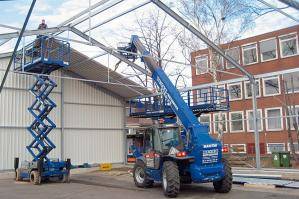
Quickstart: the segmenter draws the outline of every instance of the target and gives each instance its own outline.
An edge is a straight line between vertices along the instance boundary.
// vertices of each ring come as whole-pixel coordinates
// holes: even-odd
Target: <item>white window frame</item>
[[[235,133],[244,132],[245,131],[244,124],[244,112],[242,111],[232,111],[234,112],[229,112],[229,121],[230,119],[229,123],[230,131],[231,133]],[[237,130],[233,131],[232,128],[232,121],[233,123],[232,118],[232,114],[236,114],[234,113],[239,114],[241,113],[242,115],[242,120],[239,121],[242,121],[242,130]]]
[[[245,99],[252,99],[252,97],[248,97],[247,93],[248,95],[248,93],[246,85],[248,83],[250,83],[250,81],[244,81],[244,85],[245,93],[244,91]],[[255,96],[257,97],[261,97],[261,88],[260,79],[257,79],[256,82],[258,82],[259,95]]]
[[[295,72],[290,72],[292,73],[288,73],[282,74],[282,77],[283,81],[287,81],[285,79],[285,75],[291,75],[293,73],[297,73]],[[299,93],[299,90],[295,91],[297,90],[294,90],[294,93]],[[289,94],[292,94],[292,92],[289,92]],[[299,71],[298,70],[298,72],[299,72]]]
[[[224,59],[225,60],[222,55],[221,55],[217,53],[214,54],[221,57],[220,58],[222,65],[223,69],[225,69],[225,64],[224,61],[225,63]],[[213,66],[212,59],[211,58],[211,54],[209,57],[210,68],[214,67]]]
[[[289,141],[287,144],[287,149],[290,153],[291,151],[292,153]],[[298,154],[299,154],[299,146],[298,146],[298,150],[295,149],[295,153]],[[295,143],[294,141],[295,146],[297,144],[298,145],[298,143]]]
[[[195,60],[195,73],[196,75],[200,75],[203,74],[208,73],[209,69],[209,61],[208,63],[209,58],[208,54],[203,55],[197,56],[196,56],[194,60]],[[204,58],[205,57],[206,58],[207,68],[208,69],[204,72],[200,72],[198,66],[197,68],[197,64],[196,59],[200,58]]]
[[[229,101],[233,101],[242,100],[243,98],[243,93],[242,82],[238,82],[240,83],[235,83],[227,84],[228,93],[229,97]],[[240,98],[232,99],[231,100],[230,92],[230,88],[229,90],[230,86],[234,86],[235,85],[240,85],[241,91],[241,97]]]
[[[276,76],[268,77],[266,78],[262,78],[263,84],[263,96],[265,97],[269,96],[273,96],[280,95],[281,93],[281,87],[280,82],[281,84],[280,77],[279,75]],[[275,77],[278,81],[278,84],[279,92],[275,94],[266,94],[266,86],[265,82],[266,80],[275,79]]]
[[[230,147],[229,148],[231,153],[236,154],[246,154],[247,153],[247,149],[246,144],[230,144]],[[244,146],[244,152],[235,152],[231,151],[232,146]]]
[[[235,48],[239,49],[239,61],[237,63],[241,64],[241,58],[240,54],[241,50],[240,52],[240,46],[235,47],[226,49],[225,53],[227,56],[227,51],[234,49],[237,49]],[[230,61],[225,60],[225,69],[230,69],[237,68],[235,66],[231,67],[227,67],[227,63]]]
[[[201,114],[201,116],[208,116],[209,118],[209,134],[212,134],[212,119],[211,114],[205,113],[207,114]],[[201,124],[200,118],[201,117],[198,117],[198,120]],[[206,124],[204,123],[203,123],[204,125]]]
[[[286,150],[285,143],[267,143],[266,146],[267,154],[271,154],[272,152],[269,151],[269,144],[282,144],[284,146],[284,150]]]
[[[277,38],[275,37],[271,37],[273,38],[266,39],[259,41],[259,46],[260,50],[259,50],[260,52],[261,62],[265,62],[272,61],[278,59],[278,45]],[[264,60],[263,55],[261,51],[261,45],[260,45],[261,43],[269,40],[272,40],[275,39],[276,49],[276,57],[268,60]]]
[[[213,132],[216,133],[216,123],[215,118],[217,114],[219,118],[220,113],[214,113],[213,116]],[[223,133],[227,133],[228,131],[227,118],[227,114],[225,113],[221,113],[225,115],[225,119],[226,131],[223,131]],[[217,123],[220,123],[220,121],[217,121]]]
[[[286,131],[288,127],[287,116],[288,118],[287,111],[285,111],[285,112],[285,117],[286,127]],[[291,130],[295,130],[294,126],[292,124],[291,126]],[[295,108],[299,108],[299,105],[295,105]],[[289,107],[293,108],[293,105],[289,106]],[[299,123],[298,124],[299,126]]]
[[[266,131],[282,131],[284,129],[283,120],[283,116],[282,107],[274,107],[270,108],[266,108],[264,109],[265,111],[265,115],[266,127]],[[277,129],[269,129],[268,118],[268,110],[276,110],[278,109],[280,110],[280,114],[281,118],[280,117],[281,124],[281,128]]]
[[[254,111],[252,110],[246,110],[246,120],[247,128],[247,132],[254,132],[254,129],[250,130],[249,127],[250,126],[249,123],[249,113]],[[264,128],[263,127],[263,120],[262,109],[257,109],[258,112],[260,112],[260,117],[261,115],[260,121],[261,125],[261,129],[258,130],[261,132],[262,132]]]
[[[255,42],[251,43],[245,44],[241,46],[242,50],[242,57],[243,65],[246,66],[255,64],[259,62],[258,51],[258,49],[257,42]],[[244,59],[245,61],[244,56],[244,47],[252,45],[255,44],[256,54],[257,60],[258,61],[247,64],[245,64]],[[250,48],[248,49],[254,49],[252,48],[254,47]]]
[[[298,40],[298,36],[297,32],[291,32],[293,33],[283,34],[285,35],[281,35],[277,38],[279,38],[280,52],[280,56],[281,58],[285,58],[295,56],[297,56],[299,53]],[[291,37],[290,39],[282,40],[281,41],[281,37],[287,36],[290,35],[294,35],[294,33],[296,37],[295,40],[296,38],[297,54],[285,56],[283,56],[282,51],[282,42],[285,41],[291,40]]]

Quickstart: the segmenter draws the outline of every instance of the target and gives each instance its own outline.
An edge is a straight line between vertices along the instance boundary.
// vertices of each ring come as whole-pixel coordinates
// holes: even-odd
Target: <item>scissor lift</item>
[[[70,44],[67,42],[43,36],[39,36],[37,39],[19,51],[14,59],[14,70],[35,74],[36,80],[29,91],[35,98],[34,103],[27,109],[35,119],[33,121],[27,129],[30,134],[33,138],[33,140],[26,148],[33,158],[31,161],[23,161],[20,168],[19,165],[19,158],[15,158],[14,166],[16,174],[16,180],[19,181],[29,179],[32,183],[37,185],[44,181],[55,177],[64,182],[69,182],[69,175],[71,167],[71,162],[69,158],[65,161],[57,159],[50,159],[48,156],[51,151],[56,148],[55,144],[50,140],[49,135],[56,126],[49,116],[50,112],[56,107],[55,101],[51,100],[49,96],[53,90],[58,85],[48,77],[50,73],[61,68],[69,66],[70,60]]]

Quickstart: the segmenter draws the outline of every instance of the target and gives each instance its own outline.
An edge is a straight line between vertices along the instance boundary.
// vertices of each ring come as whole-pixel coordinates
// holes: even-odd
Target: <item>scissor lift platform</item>
[[[45,74],[49,74],[57,69],[62,68],[69,66],[70,60],[70,44],[65,41],[47,37],[40,37],[31,43],[25,46],[25,48],[20,50],[15,57],[14,64],[14,69],[17,71],[21,71],[30,73]]]
[[[56,148],[55,144],[50,140],[49,135],[56,126],[49,116],[50,113],[56,106],[55,102],[51,100],[49,96],[53,90],[57,85],[54,81],[50,79],[48,75],[57,69],[67,67],[70,62],[70,45],[68,42],[40,36],[34,41],[19,51],[14,58],[14,70],[19,71],[36,74],[36,81],[29,90],[31,94],[36,98],[28,110],[34,119],[33,121],[27,129],[33,139],[26,148],[33,158],[33,161],[23,161],[19,169],[19,158],[15,158],[14,166],[16,174],[16,181],[29,179],[34,184],[38,185],[43,181],[48,180],[54,177],[60,179],[65,182],[69,182],[69,174],[71,166],[70,158],[64,161],[57,159],[50,159],[48,156],[51,151]]]
[[[229,100],[227,90],[223,88],[215,87],[209,87],[209,88],[189,90],[181,93],[183,98],[195,115],[199,116],[204,113],[224,111],[229,111]],[[153,96],[136,98],[129,101],[130,105],[130,116],[136,118],[157,118],[172,117],[176,117],[176,115],[172,109],[169,101],[162,94]]]

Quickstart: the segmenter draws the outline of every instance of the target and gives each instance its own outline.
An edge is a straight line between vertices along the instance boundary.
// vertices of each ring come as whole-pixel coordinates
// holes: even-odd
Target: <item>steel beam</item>
[[[9,41],[11,40],[9,39],[2,39],[4,40],[0,41],[0,46],[1,46],[8,42]]]
[[[9,29],[16,30],[20,31],[21,29],[20,28],[7,25],[3,24],[0,24],[0,27]]]
[[[71,31],[74,33],[87,41],[90,39],[91,43],[96,46],[100,48],[110,54],[124,62],[133,67],[139,71],[145,74],[148,74],[149,76],[149,72],[143,68],[133,62],[130,61],[125,57],[116,52],[112,49],[106,46],[88,35],[73,27],[71,27]]]
[[[94,26],[87,29],[83,31],[85,33],[89,31],[99,27],[103,25],[120,17],[131,12],[144,6],[152,2],[150,0],[145,2],[144,2],[135,6],[135,7],[129,9],[117,15],[106,20],[95,25]]]
[[[99,14],[103,12],[124,1],[125,0],[119,0],[115,1],[109,4],[105,5],[96,11],[90,13],[90,17],[92,17]],[[75,26],[89,19],[89,16],[86,16],[70,24],[70,26],[74,27]]]
[[[3,88],[7,77],[9,72],[14,58],[17,51],[19,45],[24,33],[30,17],[36,2],[36,0],[33,0],[30,7],[24,22],[23,26],[19,35],[18,39],[14,48],[14,50],[11,56],[6,70],[2,81],[0,87],[0,95]]]
[[[23,36],[42,35],[49,34],[49,33],[53,33],[61,31],[66,31],[70,29],[68,26],[64,26],[62,27],[55,27],[42,30],[28,30],[23,33]],[[10,39],[14,38],[19,37],[20,33],[21,32],[13,32],[11,33],[6,33],[0,34],[0,39]]]
[[[263,0],[258,0],[258,1],[271,8],[285,16],[297,22],[299,22],[299,20],[285,12],[281,9],[280,9],[273,5]]]
[[[90,8],[84,9],[84,10],[70,18],[63,22],[58,25],[58,27],[60,27],[66,25],[71,22],[77,19],[83,15],[88,13],[89,11],[89,9],[92,10],[104,4],[110,0],[103,0],[101,1],[96,3],[91,6],[90,7]]]
[[[104,53],[101,53],[86,59],[73,64],[72,63],[72,67],[78,66],[86,62],[94,59],[105,55],[109,53],[106,52],[102,52]]]
[[[253,111],[254,128],[255,138],[256,160],[256,165],[257,169],[261,169],[260,160],[260,155],[259,150],[260,152],[259,139],[259,133],[257,123],[257,105],[256,92],[255,87],[256,89],[256,84],[254,76],[251,74],[245,69],[237,62],[231,57],[225,54],[225,53],[220,47],[215,44],[199,31],[189,23],[177,14],[167,6],[159,0],[151,0],[152,2],[165,12],[179,23],[196,36],[203,41],[210,47],[219,54],[232,64],[234,66],[240,70],[243,74],[247,76],[252,86],[253,95],[252,99]]]
[[[281,2],[295,9],[299,10],[299,2],[294,0],[278,0]]]
[[[183,26],[204,42],[215,51],[222,56],[234,66],[236,67],[243,73],[251,80],[254,80],[254,77],[245,69],[231,57],[225,54],[225,53],[220,47],[215,44],[199,31],[189,23],[177,14],[167,6],[159,0],[150,0],[155,4],[161,9],[173,18]]]

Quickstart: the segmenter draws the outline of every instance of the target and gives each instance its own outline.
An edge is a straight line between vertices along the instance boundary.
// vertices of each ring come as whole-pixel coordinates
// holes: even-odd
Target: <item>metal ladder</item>
[[[55,87],[57,87],[57,84],[47,76],[43,75],[37,75],[36,78],[37,78],[35,82],[29,91],[35,98],[34,102],[27,110],[33,115],[34,119],[30,126],[27,128],[30,133],[34,139],[26,148],[33,157],[33,161],[36,161],[44,159],[50,162],[47,156],[56,146],[54,144],[48,137],[49,133],[56,127],[55,123],[50,119],[49,115],[52,110],[57,106],[49,97],[50,94]]]

